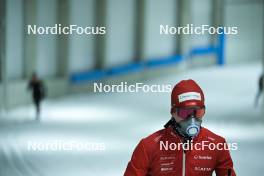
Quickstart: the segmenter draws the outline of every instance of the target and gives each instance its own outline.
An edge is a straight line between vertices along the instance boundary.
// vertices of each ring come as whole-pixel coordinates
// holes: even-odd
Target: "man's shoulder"
[[[216,143],[220,142],[224,142],[225,140],[225,138],[219,135],[204,127],[201,129],[201,134],[204,140],[204,138],[206,138],[213,142],[217,142]]]
[[[142,139],[142,142],[149,144],[153,144],[157,143],[165,136],[168,131],[168,129],[163,129],[159,130]]]

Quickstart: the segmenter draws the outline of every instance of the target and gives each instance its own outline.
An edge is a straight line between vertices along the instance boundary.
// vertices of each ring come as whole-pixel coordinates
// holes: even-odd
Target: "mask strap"
[[[164,128],[167,128],[173,125],[173,118],[171,118],[164,126]]]
[[[186,140],[192,140],[192,138],[183,134],[180,129],[180,125],[176,122],[174,118],[172,117],[164,126],[164,128],[168,128],[168,127],[172,126],[173,130],[176,134],[181,136],[182,137]]]

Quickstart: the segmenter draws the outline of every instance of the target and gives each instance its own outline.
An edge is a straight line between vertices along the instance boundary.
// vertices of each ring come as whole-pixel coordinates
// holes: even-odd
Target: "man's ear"
[[[176,112],[172,112],[174,113],[171,113],[171,117],[175,119],[176,115],[177,116]]]
[[[176,108],[171,108],[171,112],[170,110],[171,115],[174,115],[172,114],[176,112],[175,109]]]

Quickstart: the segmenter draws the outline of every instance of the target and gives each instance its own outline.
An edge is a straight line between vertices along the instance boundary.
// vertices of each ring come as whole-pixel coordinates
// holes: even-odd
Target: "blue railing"
[[[131,63],[102,70],[96,70],[77,73],[73,73],[70,77],[70,79],[71,83],[76,84],[104,79],[108,77],[127,74],[137,72],[143,71],[144,69],[155,68],[173,65],[173,64],[177,64],[183,61],[184,59],[196,56],[201,56],[211,54],[215,54],[216,56],[216,63],[219,65],[225,65],[224,50],[225,38],[224,34],[220,34],[218,40],[218,42],[216,46],[209,45],[209,46],[193,48],[190,51],[190,52],[183,56],[181,55],[176,55],[164,58],[155,58],[144,61]]]

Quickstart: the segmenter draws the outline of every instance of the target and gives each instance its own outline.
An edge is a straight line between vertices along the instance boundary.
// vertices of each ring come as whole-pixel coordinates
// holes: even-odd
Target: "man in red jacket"
[[[217,135],[205,128],[200,126],[205,112],[204,97],[203,91],[195,81],[191,80],[184,80],[175,85],[172,91],[171,98],[171,113],[172,117],[162,130],[156,132],[140,141],[133,153],[131,160],[128,164],[124,176],[212,176],[213,171],[218,176],[234,176],[236,175],[233,168],[233,163],[229,151],[230,147],[237,149],[236,145],[228,145],[223,137]]]

